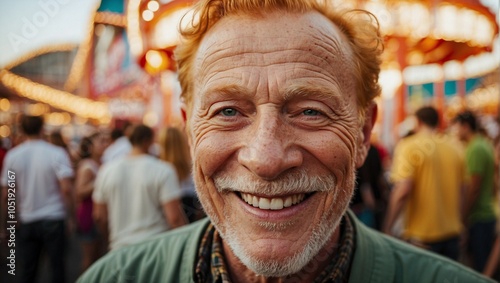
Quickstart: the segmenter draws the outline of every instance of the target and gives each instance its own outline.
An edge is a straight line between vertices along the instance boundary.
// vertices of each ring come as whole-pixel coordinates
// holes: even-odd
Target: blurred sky
[[[0,0],[0,68],[10,63],[20,56],[31,52],[41,47],[72,43],[77,44],[83,40],[90,21],[90,16],[97,8],[101,0],[19,0],[15,1],[7,0]]]
[[[14,61],[19,57],[42,47],[71,43],[77,44],[83,40],[90,20],[90,16],[100,2],[100,0],[0,0],[0,68]],[[485,5],[489,6],[498,18],[499,8],[499,0],[479,0]]]

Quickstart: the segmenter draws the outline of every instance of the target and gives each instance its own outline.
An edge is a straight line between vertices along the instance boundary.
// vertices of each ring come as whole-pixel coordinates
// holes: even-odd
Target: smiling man
[[[154,240],[112,253],[93,267],[81,278],[81,282],[405,282],[414,280],[421,282],[465,280],[464,282],[480,282],[485,279],[459,265],[383,236],[359,224],[347,209],[354,188],[355,168],[363,164],[369,145],[370,134],[377,112],[373,98],[379,94],[378,77],[382,44],[376,19],[369,13],[360,11],[342,12],[314,1],[204,0],[196,4],[196,20],[184,19],[195,25],[183,30],[184,42],[176,50],[181,85],[186,106],[184,111],[193,160],[193,174],[200,200],[208,216],[205,220],[161,236]]]

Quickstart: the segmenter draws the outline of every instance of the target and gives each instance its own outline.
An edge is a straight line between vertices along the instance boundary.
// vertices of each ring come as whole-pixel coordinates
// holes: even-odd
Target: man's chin
[[[322,225],[318,225],[308,238],[308,239],[303,245],[294,245],[298,250],[291,250],[292,248],[288,242],[284,243],[274,243],[270,245],[276,247],[283,246],[279,250],[283,252],[273,252],[269,249],[262,248],[256,249],[255,243],[251,244],[246,244],[242,242],[234,230],[230,229],[226,230],[226,235],[222,235],[224,241],[228,245],[232,252],[248,269],[252,270],[255,274],[267,277],[283,277],[299,273],[305,267],[314,260],[315,256],[321,251],[330,240],[335,230],[338,225],[324,225],[325,218]]]
[[[292,251],[286,251],[283,255],[269,254],[269,252],[260,252],[253,250],[248,250],[237,243],[232,243],[232,241],[227,241],[233,253],[245,266],[256,274],[266,277],[279,277],[288,276],[297,273],[301,270],[311,261],[314,256],[302,251],[298,251],[294,254],[290,253]]]

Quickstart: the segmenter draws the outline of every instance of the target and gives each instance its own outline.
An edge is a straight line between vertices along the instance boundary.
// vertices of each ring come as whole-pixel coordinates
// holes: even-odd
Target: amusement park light
[[[160,6],[158,2],[153,0],[154,1],[149,1],[147,5],[148,9],[152,11],[152,12],[156,12],[159,8]]]
[[[154,17],[154,13],[150,10],[144,10],[142,13],[142,17],[144,21],[148,22],[152,20]]]
[[[47,104],[65,111],[71,112],[77,115],[88,118],[99,119],[106,118],[109,114],[107,103],[94,101],[86,98],[80,97],[64,91],[54,89],[48,86],[34,82],[26,78],[21,77],[6,70],[0,70],[0,83],[9,89],[21,96],[24,97]]]
[[[8,99],[4,98],[2,99],[0,99],[0,110],[5,112],[9,111],[9,110],[11,106],[10,101]]]
[[[1,127],[0,125],[0,137],[4,137],[2,138],[8,137],[11,133],[10,127],[6,125],[2,125]]]
[[[402,80],[401,71],[398,69],[389,69],[381,71],[379,78],[379,82],[382,87],[382,92],[381,94],[382,98],[387,99],[392,99],[394,96],[398,88],[402,85],[403,81]]]

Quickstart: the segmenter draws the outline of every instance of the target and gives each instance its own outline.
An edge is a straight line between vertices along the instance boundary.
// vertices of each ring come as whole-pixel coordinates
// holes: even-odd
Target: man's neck
[[[477,134],[472,132],[473,133],[471,133],[467,135],[466,135],[465,139],[465,143],[469,144],[467,143],[469,143],[477,137]]]
[[[313,282],[323,271],[328,265],[334,256],[339,242],[340,234],[340,225],[334,232],[331,238],[313,259],[298,273],[284,277],[267,277],[259,276],[245,266],[232,252],[231,248],[223,241],[224,252],[228,271],[233,282],[254,283],[264,283],[277,282],[281,283],[292,282]]]
[[[33,135],[31,136],[26,136],[26,141],[31,141],[42,140],[42,136],[40,135]]]
[[[101,164],[102,156],[103,155],[92,155],[90,158],[95,162],[98,164]]]
[[[418,133],[431,134],[433,134],[437,132],[437,129],[435,128],[430,127],[425,125],[421,125],[418,129]]]
[[[137,156],[147,154],[147,151],[146,151],[140,147],[136,146],[133,146],[129,154],[129,156]]]

